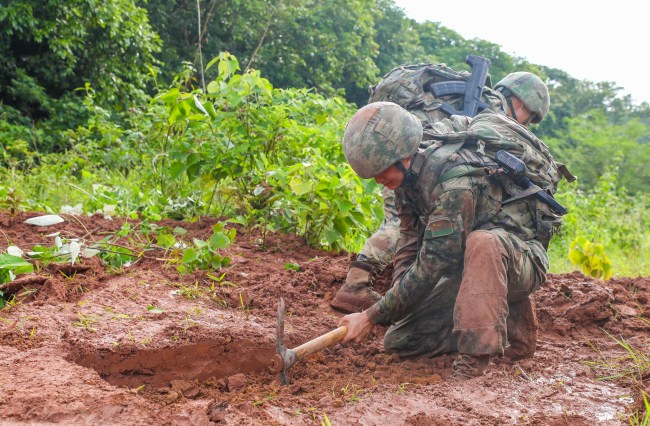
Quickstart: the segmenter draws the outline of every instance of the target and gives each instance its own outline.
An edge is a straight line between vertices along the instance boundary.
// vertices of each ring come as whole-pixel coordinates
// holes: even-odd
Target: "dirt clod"
[[[243,374],[239,373],[232,376],[228,377],[226,381],[227,385],[227,390],[230,392],[236,392],[244,389],[247,385],[247,377]]]

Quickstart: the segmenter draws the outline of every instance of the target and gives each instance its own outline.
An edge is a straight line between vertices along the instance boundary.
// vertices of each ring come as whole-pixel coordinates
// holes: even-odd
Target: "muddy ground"
[[[346,276],[349,255],[314,250],[294,236],[270,234],[262,247],[259,231],[239,230],[233,245],[224,251],[233,262],[218,272],[204,270],[180,276],[168,250],[149,250],[127,267],[109,269],[97,258],[86,259],[75,265],[39,264],[36,273],[23,275],[0,289],[17,301],[0,312],[0,417],[2,424],[243,424],[320,424],[327,417],[332,425],[498,425],[507,424],[562,425],[626,424],[630,413],[639,407],[638,391],[626,381],[599,380],[608,373],[594,368],[623,361],[628,353],[615,339],[623,340],[646,354],[650,354],[650,277],[616,278],[604,283],[576,273],[550,276],[547,284],[535,294],[540,322],[539,348],[534,357],[522,361],[494,360],[487,375],[461,383],[448,382],[454,355],[406,361],[382,352],[383,328],[377,327],[373,338],[364,344],[332,347],[301,361],[288,371],[292,384],[281,387],[277,373],[272,372],[278,300],[283,296],[287,309],[285,341],[292,348],[336,327],[340,315],[327,304]],[[53,245],[53,231],[90,243],[121,229],[125,219],[106,220],[103,216],[65,216],[67,222],[42,228],[22,223],[37,213],[0,216],[2,249],[13,243],[28,252],[34,244]],[[194,223],[163,221],[158,225],[188,230],[185,240],[209,238],[215,220],[204,218]],[[118,242],[127,247],[143,246],[134,232]],[[386,275],[377,282],[379,289],[387,287]]]

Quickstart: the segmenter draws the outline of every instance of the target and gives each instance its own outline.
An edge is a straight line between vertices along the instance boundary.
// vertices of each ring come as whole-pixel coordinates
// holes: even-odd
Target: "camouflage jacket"
[[[374,324],[391,324],[404,317],[443,277],[452,275],[458,268],[462,268],[466,239],[472,230],[502,227],[520,237],[523,250],[532,250],[543,266],[548,267],[548,259],[543,246],[526,233],[521,233],[509,226],[501,211],[502,186],[488,177],[483,168],[477,166],[493,167],[494,163],[490,159],[465,148],[433,144],[428,147],[425,142],[425,149],[420,153],[424,158],[417,180],[395,190],[396,202],[400,223],[400,235],[394,262],[393,285],[383,298],[366,311]],[[469,122],[465,117],[452,117],[435,124],[436,131],[445,132],[463,130]]]

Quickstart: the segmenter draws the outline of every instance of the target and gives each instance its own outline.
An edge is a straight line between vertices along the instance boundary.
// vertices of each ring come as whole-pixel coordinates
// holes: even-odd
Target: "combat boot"
[[[504,351],[504,355],[512,360],[518,360],[530,357],[535,353],[537,340],[538,328],[538,321],[536,316],[535,305],[531,296],[519,302],[509,304],[509,311],[507,321],[507,337],[509,344]]]
[[[462,381],[470,379],[474,377],[479,377],[483,375],[487,369],[490,359],[490,355],[482,355],[478,356],[467,354],[463,354],[461,353],[452,365],[452,380],[458,381]]]
[[[338,290],[330,304],[332,308],[345,313],[349,313],[360,312],[368,308],[381,299],[381,295],[370,288],[370,284],[372,265],[368,263],[359,261],[352,261],[350,265],[349,271],[345,282],[342,287]]]

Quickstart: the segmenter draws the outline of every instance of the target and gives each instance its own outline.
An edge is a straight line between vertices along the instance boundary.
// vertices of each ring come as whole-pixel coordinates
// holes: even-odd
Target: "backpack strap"
[[[462,164],[452,168],[441,174],[438,180],[439,184],[444,182],[453,178],[469,175],[473,174],[479,171],[483,172],[484,167],[478,167],[467,164]]]

